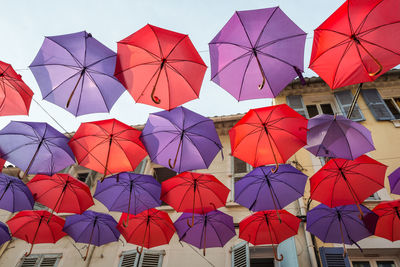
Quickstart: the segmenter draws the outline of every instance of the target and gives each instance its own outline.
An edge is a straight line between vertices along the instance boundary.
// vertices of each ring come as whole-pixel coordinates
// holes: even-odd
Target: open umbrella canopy
[[[389,181],[390,185],[391,193],[394,194],[399,194],[400,196],[400,167],[399,167],[388,176]]]
[[[127,89],[137,103],[143,103],[168,110],[172,109],[186,102],[199,97],[199,94],[202,82],[207,67],[198,53],[187,35],[167,30],[148,24],[143,28],[122,40],[118,42],[118,55],[115,75]]]
[[[400,200],[395,200],[391,201],[387,201],[379,203],[373,210],[379,217],[376,226],[374,235],[385,238],[393,242],[400,239]]]
[[[317,156],[323,157],[340,158],[353,160],[362,155],[375,149],[370,131],[362,125],[340,115],[334,115],[322,114],[311,118],[308,122],[307,145],[304,147],[313,154]]]
[[[34,60],[29,67],[33,73],[37,81],[44,99],[57,105],[77,116],[93,113],[102,113],[109,112],[117,100],[125,89],[113,75],[115,67],[116,57],[116,53],[111,50],[102,44],[85,31],[75,33],[46,37],[39,51]]]
[[[63,212],[68,213],[81,213],[94,204],[89,187],[86,184],[67,174],[58,174],[58,173],[51,176],[43,175],[37,175],[26,184],[32,193],[36,202],[38,202],[50,208],[55,212],[59,213]]]
[[[340,7],[324,22],[314,31],[314,39],[312,52],[309,67],[314,71],[333,89],[363,82],[373,81],[381,75],[394,67],[400,63],[400,48],[398,44],[400,41],[400,35],[393,33],[400,32],[400,14],[398,11],[400,8],[400,2],[396,0],[373,0],[369,1],[359,0],[348,0]]]
[[[0,245],[2,245],[6,242],[10,240],[11,240],[11,236],[9,232],[9,230],[6,224],[2,222],[0,222]]]
[[[149,154],[151,161],[171,169],[179,173],[186,171],[197,169],[207,169],[219,151],[223,149],[215,128],[213,121],[183,107],[178,107],[172,110],[154,113],[150,115],[142,132],[141,139]]]
[[[306,34],[278,7],[253,10],[237,11],[209,44],[211,64],[211,79],[227,91],[238,100],[262,98],[275,98],[294,78],[302,73],[304,61],[304,50]]]
[[[75,163],[74,155],[68,145],[68,138],[48,124],[41,122],[32,122],[12,121],[0,131],[0,157],[14,164],[25,172],[25,176],[30,173],[51,175]]]
[[[30,190],[20,179],[0,173],[0,209],[8,210],[13,213],[17,211],[26,210],[32,210],[34,203],[34,199]]]
[[[0,116],[13,115],[28,115],[31,102],[34,93],[32,91],[23,81],[21,78],[21,75],[17,74],[10,64],[0,61]]]

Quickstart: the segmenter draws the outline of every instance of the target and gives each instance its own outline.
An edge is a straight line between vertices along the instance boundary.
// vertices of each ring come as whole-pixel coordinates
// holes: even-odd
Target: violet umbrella
[[[3,245],[3,244],[11,239],[11,234],[10,236],[9,230],[6,224],[2,222],[0,222],[0,246]]]
[[[313,154],[317,156],[335,158],[340,158],[352,160],[366,153],[375,149],[370,131],[362,125],[343,116],[339,115],[332,115],[322,114],[312,118],[308,121],[307,144],[305,148]]]
[[[84,260],[86,260],[91,243],[92,244],[98,246],[119,240],[120,232],[116,229],[117,223],[111,215],[106,214],[88,210],[79,215],[75,215],[69,216],[66,219],[63,231],[73,238],[75,242],[84,243],[88,243],[87,251]]]
[[[399,194],[400,196],[400,167],[399,167],[388,176],[389,181],[390,185],[391,193],[394,194]]]
[[[29,67],[33,73],[37,81],[44,99],[57,105],[77,116],[93,113],[100,113],[109,112],[117,100],[125,89],[114,76],[116,60],[116,53],[111,50],[102,44],[85,31],[75,33],[46,37],[37,55]]]
[[[203,248],[203,255],[205,255],[206,248],[219,247],[223,247],[230,239],[236,235],[235,229],[234,228],[233,217],[217,210],[216,210],[203,214],[195,214],[193,226],[188,225],[187,221],[192,218],[192,213],[183,213],[174,223],[179,239],[200,249]]]
[[[373,233],[367,225],[359,217],[359,211],[357,205],[350,205],[338,206],[334,208],[330,208],[324,204],[320,204],[307,213],[307,231],[313,234],[326,243],[342,243],[344,250],[344,256],[347,254],[345,244],[353,245],[354,244],[360,248],[356,242],[372,235]],[[363,212],[368,218],[373,212],[361,204],[360,206]]]
[[[0,131],[0,157],[14,164],[24,171],[24,177],[30,173],[51,175],[75,163],[74,155],[68,144],[68,138],[48,124],[43,122],[32,122],[12,121]]]
[[[301,75],[304,63],[304,50],[306,34],[278,7],[253,10],[237,11],[209,44],[211,67],[211,79],[237,99],[241,100],[261,98],[275,98],[296,76],[300,76],[303,82]]]
[[[94,197],[106,206],[111,211],[117,211],[136,215],[141,212],[161,205],[160,195],[161,193],[161,185],[153,176],[147,175],[124,172],[107,177],[103,182],[98,181]],[[123,223],[126,228],[129,218],[127,215],[127,221]]]
[[[150,114],[142,133],[141,140],[145,146],[152,162],[156,163],[171,169],[179,173],[186,171],[197,169],[207,169],[218,152],[223,149],[215,128],[213,121],[183,107],[178,107],[169,111],[164,111]]]
[[[27,186],[20,179],[0,173],[0,209],[8,210],[13,213],[17,211],[26,210],[32,210],[34,203],[34,199],[31,192]]]

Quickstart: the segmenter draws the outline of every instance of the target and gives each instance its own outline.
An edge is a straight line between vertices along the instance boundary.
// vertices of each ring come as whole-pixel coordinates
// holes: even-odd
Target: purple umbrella
[[[347,159],[352,160],[370,151],[375,150],[370,131],[360,124],[340,115],[332,115],[322,114],[312,118],[308,121],[307,144],[306,149],[316,156]]]
[[[211,79],[237,99],[241,100],[263,98],[272,98],[278,95],[293,78],[300,76],[303,69],[306,33],[302,30],[285,15],[279,7],[254,10],[237,11],[209,44],[211,65]]]
[[[98,246],[119,240],[120,232],[116,229],[117,223],[111,215],[106,214],[88,210],[83,213],[79,215],[75,215],[69,216],[66,219],[63,231],[73,238],[75,242],[84,243],[88,243],[87,253],[83,260],[86,260],[88,254],[89,248],[91,244]]]
[[[24,177],[30,173],[51,175],[75,163],[74,155],[68,144],[68,138],[46,123],[40,122],[32,122],[12,121],[0,131],[0,157],[14,164],[25,172]]]
[[[0,222],[0,245],[4,245],[3,244],[11,239],[11,234],[10,236],[9,230],[7,226],[7,225],[2,222]]]
[[[153,176],[147,175],[124,172],[108,177],[102,182],[98,181],[94,197],[101,202],[111,211],[116,211],[128,213],[135,215],[143,211],[160,206],[161,204],[160,196],[161,192],[161,184],[156,181]]]
[[[30,190],[20,179],[0,173],[0,209],[9,210],[7,211],[14,212],[24,210],[32,210],[34,203],[34,199]]]
[[[213,121],[183,107],[178,107],[171,110],[150,114],[147,122],[142,132],[141,139],[152,161],[163,166],[168,167],[179,173],[186,171],[197,169],[207,169],[219,151],[223,149],[215,128]]]
[[[307,231],[313,234],[326,243],[342,243],[344,248],[344,254],[347,254],[345,244],[349,244],[350,245],[355,244],[361,249],[356,242],[372,235],[369,229],[372,229],[365,225],[364,221],[359,218],[359,211],[357,205],[350,205],[338,206],[334,208],[330,208],[324,204],[320,204],[307,213]],[[360,205],[363,212],[368,218],[372,212],[372,211],[362,205]]]
[[[30,67],[40,87],[43,99],[51,102],[65,109],[76,116],[92,113],[100,113],[109,112],[116,101],[125,90],[125,89],[113,75],[114,73],[116,61],[116,53],[109,49],[94,38],[88,33],[84,31],[75,33],[63,35],[46,37],[41,48],[35,58]]]
[[[389,181],[391,190],[392,195],[393,194],[399,194],[400,196],[400,167],[399,167],[388,176]]]
[[[284,164],[279,167],[278,171],[274,173],[271,171],[276,166],[263,166],[256,168],[245,176],[235,183],[235,201],[253,211],[271,210],[273,209],[278,210],[283,208],[295,200],[303,196],[305,185],[307,180],[307,176],[289,164]]]
[[[205,255],[205,249],[213,247],[223,247],[230,239],[236,235],[233,221],[233,217],[217,210],[215,210],[204,214],[194,214],[194,222],[193,226],[188,225],[187,221],[192,218],[192,213],[183,213],[174,223],[179,239],[200,249],[203,248],[203,255]]]

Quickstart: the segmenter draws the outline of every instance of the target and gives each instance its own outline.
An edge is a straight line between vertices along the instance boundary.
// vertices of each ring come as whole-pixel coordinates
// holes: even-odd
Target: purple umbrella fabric
[[[307,144],[305,148],[313,154],[317,156],[335,158],[340,158],[353,160],[366,153],[375,149],[370,131],[360,124],[340,115],[332,115],[322,114],[312,118],[308,121]]]
[[[161,196],[161,184],[156,181],[153,176],[126,172],[123,172],[116,175],[109,176],[102,182],[98,181],[94,197],[106,206],[111,211],[116,211],[128,213],[136,215],[148,209],[157,207],[161,205],[160,194]]]
[[[304,49],[306,37],[306,33],[302,30],[278,7],[253,10],[237,11],[209,44],[211,65],[211,79],[237,99],[242,100],[262,98],[275,98],[285,87],[290,82],[303,71],[304,59]]]
[[[102,44],[85,31],[75,33],[46,37],[37,55],[29,67],[33,73],[41,90],[42,98],[63,108],[77,116],[93,113],[102,113],[109,112],[117,100],[125,90],[118,80],[113,76],[116,62],[116,53],[111,50]]]
[[[0,245],[2,245],[6,242],[10,240],[11,240],[11,236],[9,232],[9,230],[6,224],[2,222],[0,222]]]
[[[29,173],[51,175],[75,163],[74,155],[68,144],[69,139],[64,135],[46,123],[40,122],[11,121],[7,126],[0,130],[0,157],[14,164],[25,172],[25,175]]]
[[[284,164],[279,166],[278,171],[274,173],[271,171],[276,166],[263,166],[256,168],[235,183],[235,202],[253,211],[271,210],[273,209],[278,210],[282,209],[290,203],[303,196],[305,185],[307,180],[307,176],[289,164]]]
[[[0,209],[4,209],[13,213],[17,211],[26,210],[32,210],[34,203],[34,199],[30,190],[20,179],[0,173]]]
[[[200,249],[203,248],[204,254],[206,248],[218,247],[222,247],[232,238],[236,235],[233,221],[233,217],[217,210],[216,210],[203,214],[194,214],[194,223],[192,227],[189,226],[187,222],[192,217],[192,213],[183,213],[174,223],[179,239]]]
[[[400,167],[399,167],[388,176],[389,181],[391,190],[392,195],[393,194],[399,194],[400,196]]]
[[[153,162],[171,169],[179,173],[197,169],[207,169],[219,151],[223,149],[215,128],[213,121],[183,107],[178,107],[169,111],[164,111],[150,114],[147,122],[142,132],[141,140],[145,146],[150,158]]]

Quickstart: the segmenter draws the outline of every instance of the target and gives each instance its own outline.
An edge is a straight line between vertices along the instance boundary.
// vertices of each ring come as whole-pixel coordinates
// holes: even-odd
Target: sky
[[[301,28],[307,33],[305,56],[305,76],[315,76],[316,74],[307,68],[311,53],[313,31],[342,4],[345,0],[120,0],[116,1],[94,0],[71,0],[65,1],[43,0],[3,0],[0,12],[1,37],[0,46],[0,60],[11,64],[22,77],[25,82],[35,93],[34,97],[63,127],[58,126],[36,103],[32,102],[29,116],[16,116],[0,117],[0,129],[11,120],[40,121],[47,122],[59,130],[75,131],[82,122],[115,118],[130,125],[142,124],[146,122],[149,113],[161,111],[160,109],[135,102],[128,92],[124,93],[116,103],[110,113],[93,114],[76,117],[63,109],[42,99],[40,90],[31,72],[28,68],[41,46],[45,36],[61,35],[85,30],[98,40],[116,52],[118,42],[141,28],[148,23],[163,28],[189,35],[192,42],[209,68],[204,78],[199,98],[182,105],[205,116],[227,115],[247,112],[249,109],[271,105],[271,99],[248,100],[239,102],[228,93],[210,80],[210,66],[208,44],[236,11],[265,8],[278,6]]]

